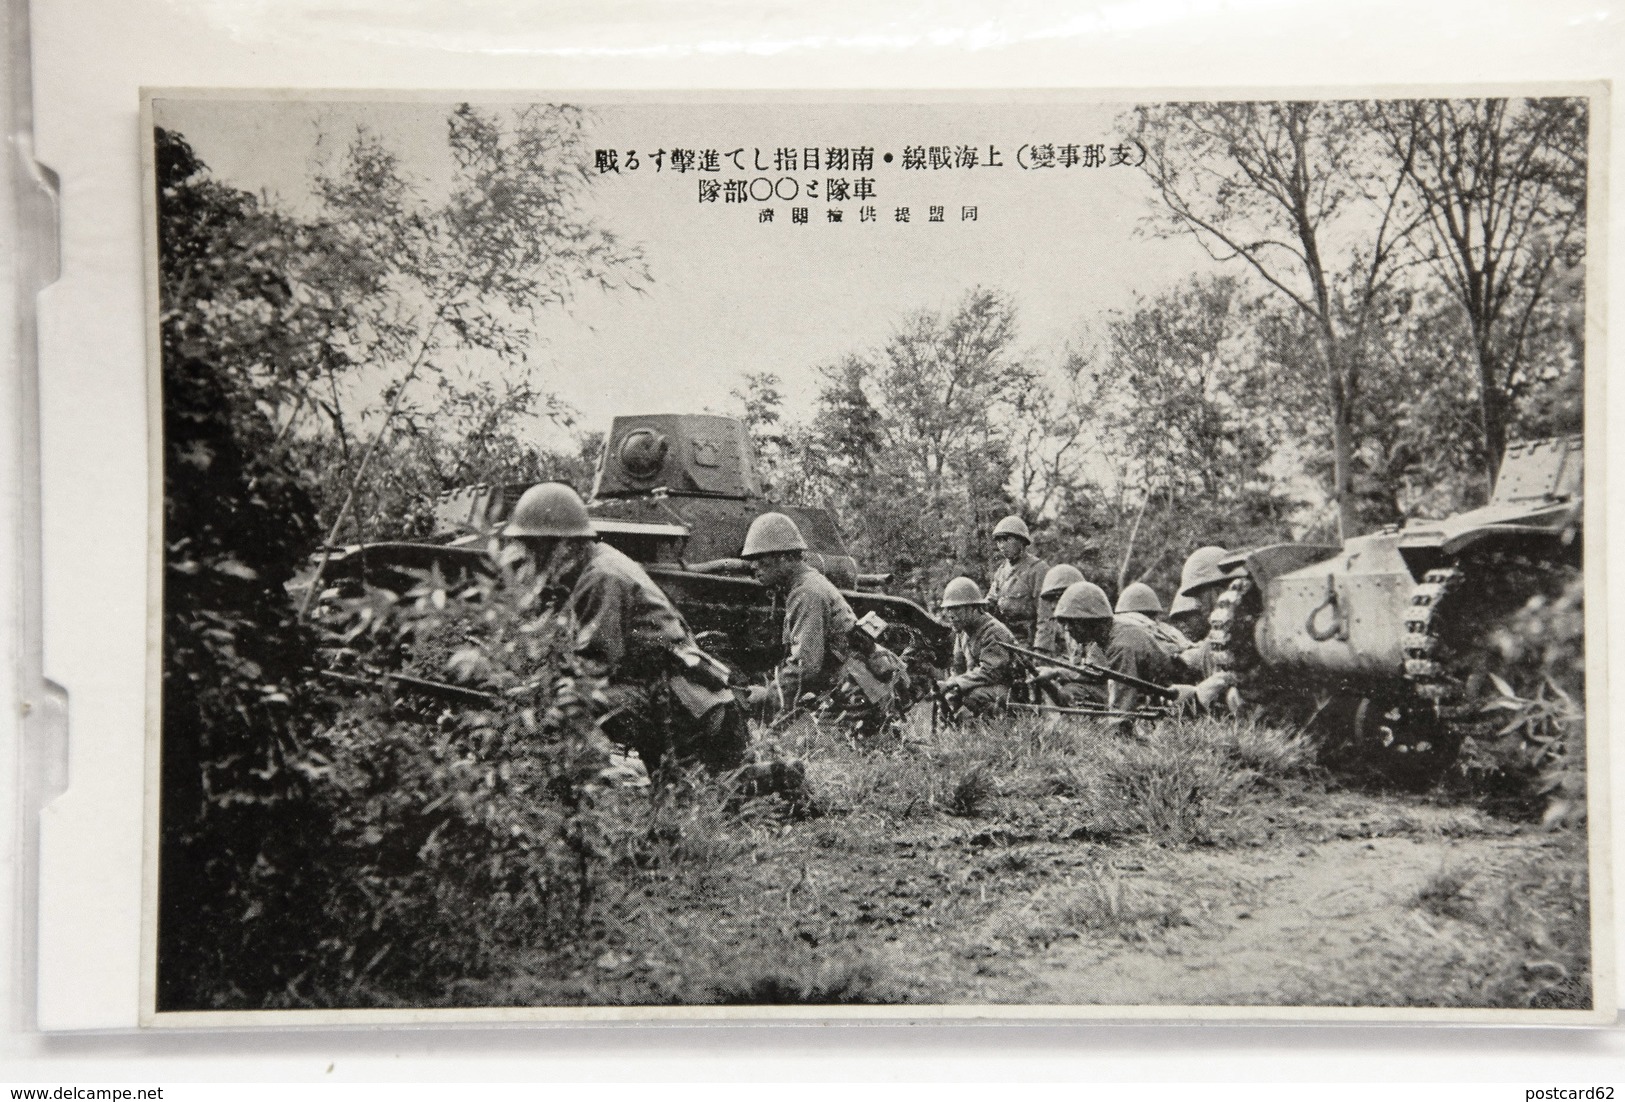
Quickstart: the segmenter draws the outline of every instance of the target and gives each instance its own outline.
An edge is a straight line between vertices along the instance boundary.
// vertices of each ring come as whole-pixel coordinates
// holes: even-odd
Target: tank
[[[1231,674],[1243,696],[1289,695],[1314,702],[1313,718],[1333,759],[1425,785],[1452,763],[1465,736],[1488,719],[1486,689],[1500,657],[1491,644],[1495,628],[1537,595],[1555,596],[1581,568],[1583,448],[1578,436],[1516,443],[1507,449],[1492,499],[1483,507],[1435,521],[1419,520],[1348,540],[1340,546],[1283,543],[1236,554],[1221,564],[1234,577],[1211,615],[1210,636],[1217,665]]]
[[[615,417],[600,456],[587,508],[598,537],[638,561],[682,613],[704,646],[748,676],[760,676],[781,662],[782,602],[756,581],[748,564],[739,556],[750,523],[763,512],[778,511],[793,517],[809,547],[806,559],[838,586],[859,617],[872,610],[890,625],[882,640],[919,671],[945,668],[951,659],[952,631],[911,600],[884,592],[887,575],[860,573],[830,510],[774,502],[761,480],[747,428],[735,418],[689,413]],[[329,585],[348,579],[396,590],[415,581],[411,572],[437,566],[448,574],[484,569],[491,534],[506,520],[527,484],[476,485],[446,491],[433,504],[434,532],[427,540],[384,542],[327,549],[323,575]]]

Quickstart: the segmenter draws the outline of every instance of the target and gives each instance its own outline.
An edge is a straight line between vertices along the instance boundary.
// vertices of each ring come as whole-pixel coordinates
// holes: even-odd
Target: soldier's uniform
[[[1219,672],[1212,648],[1211,640],[1204,639],[1189,646],[1177,656],[1180,665],[1184,668],[1188,680],[1199,682]]]
[[[858,621],[846,599],[826,577],[800,559],[808,545],[792,519],[784,514],[769,512],[755,518],[747,532],[741,556],[755,562],[759,580],[785,593],[785,610],[781,636],[785,656],[775,676],[775,692],[762,694],[769,699],[776,694],[781,716],[798,706],[807,694],[822,695],[822,707],[856,732],[879,730],[894,718],[901,703],[898,691],[906,692],[907,679],[903,663],[866,633],[855,630]]]
[[[806,693],[820,693],[836,685],[851,654],[849,635],[857,619],[845,598],[823,574],[803,563],[798,566],[787,591],[782,638],[786,655],[777,672],[778,690],[784,707],[792,707]]]
[[[1163,652],[1171,658],[1177,658],[1195,645],[1176,626],[1139,612],[1120,612],[1115,614],[1115,619],[1136,626],[1149,633]]]
[[[1113,621],[1101,664],[1114,671],[1162,686],[1171,686],[1179,680],[1178,669],[1174,660],[1163,651],[1151,632],[1119,615]],[[1140,689],[1113,681],[1110,692],[1111,707],[1116,710],[1133,711],[1162,703]]]
[[[600,724],[610,739],[636,750],[651,774],[669,757],[682,761],[695,761],[719,772],[744,764],[749,734],[730,692],[705,672],[709,659],[697,645],[679,613],[638,564],[611,546],[594,542],[587,547],[587,558],[572,583],[568,607],[576,632],[575,655],[582,672],[602,679],[609,707]]]
[[[947,691],[960,707],[977,716],[1002,707],[1008,703],[1011,687],[1016,679],[1018,669],[1010,653],[998,644],[1016,642],[1010,629],[985,611],[981,611],[967,627],[955,636],[954,676],[947,684]]]
[[[1030,549],[1024,549],[1020,558],[1013,563],[1008,561],[1001,563],[994,575],[988,591],[988,601],[998,618],[1010,628],[1016,642],[1027,647],[1034,642],[1039,620],[1038,605],[1042,582],[1050,567],[1045,561],[1034,556]]]

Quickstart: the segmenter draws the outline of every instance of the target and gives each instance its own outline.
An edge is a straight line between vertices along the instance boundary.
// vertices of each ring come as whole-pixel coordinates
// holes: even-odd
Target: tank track
[[[1460,567],[1452,566],[1428,571],[1412,591],[1402,644],[1405,661],[1405,678],[1418,697],[1431,703],[1441,713],[1461,698],[1461,683],[1450,675],[1445,666],[1445,649],[1439,635],[1440,613],[1453,593],[1459,591],[1466,578]]]
[[[1210,629],[1207,637],[1215,667],[1240,683],[1245,681],[1259,663],[1254,637],[1254,628],[1261,610],[1260,600],[1251,577],[1243,576],[1231,582],[1220,596],[1210,617]]]

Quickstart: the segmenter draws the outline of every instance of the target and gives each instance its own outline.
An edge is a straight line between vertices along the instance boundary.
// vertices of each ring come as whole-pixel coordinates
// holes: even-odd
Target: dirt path
[[[1539,863],[1558,843],[1546,835],[1516,831],[1488,816],[1375,800],[1366,802],[1363,822],[1327,821],[1317,839],[1233,850],[1199,849],[1167,851],[1144,847],[1109,852],[1101,863],[1080,866],[1059,849],[1042,860],[1057,875],[1030,891],[1013,895],[980,925],[987,952],[971,969],[961,965],[960,995],[978,1001],[1084,1005],[1353,1005],[1409,999],[1407,980],[1437,974],[1440,986],[1475,983],[1474,964],[1494,951],[1487,910],[1515,872]],[[1418,902],[1421,894],[1446,888],[1434,908]]]

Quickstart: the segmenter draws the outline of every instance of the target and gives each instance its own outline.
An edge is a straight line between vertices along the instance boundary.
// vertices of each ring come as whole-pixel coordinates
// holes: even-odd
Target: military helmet
[[[1030,545],[1032,541],[1030,533],[1026,524],[1019,516],[1011,515],[999,521],[993,530],[992,537],[996,540],[1003,535],[1015,536]]]
[[[1116,612],[1123,613],[1135,612],[1150,615],[1156,615],[1162,613],[1162,605],[1154,590],[1143,582],[1134,582],[1127,586],[1119,596],[1115,608]]]
[[[1040,588],[1040,596],[1046,598],[1059,595],[1069,586],[1077,582],[1085,580],[1081,571],[1071,564],[1059,564],[1047,570]]]
[[[985,603],[983,595],[978,585],[972,579],[965,577],[958,577],[947,583],[941,603],[941,608],[948,608],[981,605]]]
[[[758,516],[752,521],[746,536],[741,557],[748,559],[775,552],[806,551],[808,546],[794,521],[783,513],[769,512]]]
[[[519,499],[501,534],[506,537],[555,538],[592,538],[596,536],[583,502],[574,489],[564,483],[548,482],[529,487]]]
[[[1199,548],[1188,557],[1183,567],[1178,595],[1185,596],[1204,586],[1225,581],[1227,576],[1220,568],[1220,562],[1229,554],[1224,548],[1210,545]]]
[[[1055,618],[1061,620],[1109,619],[1114,614],[1103,590],[1098,586],[1086,581],[1079,581],[1069,586],[1062,595],[1055,610]]]

